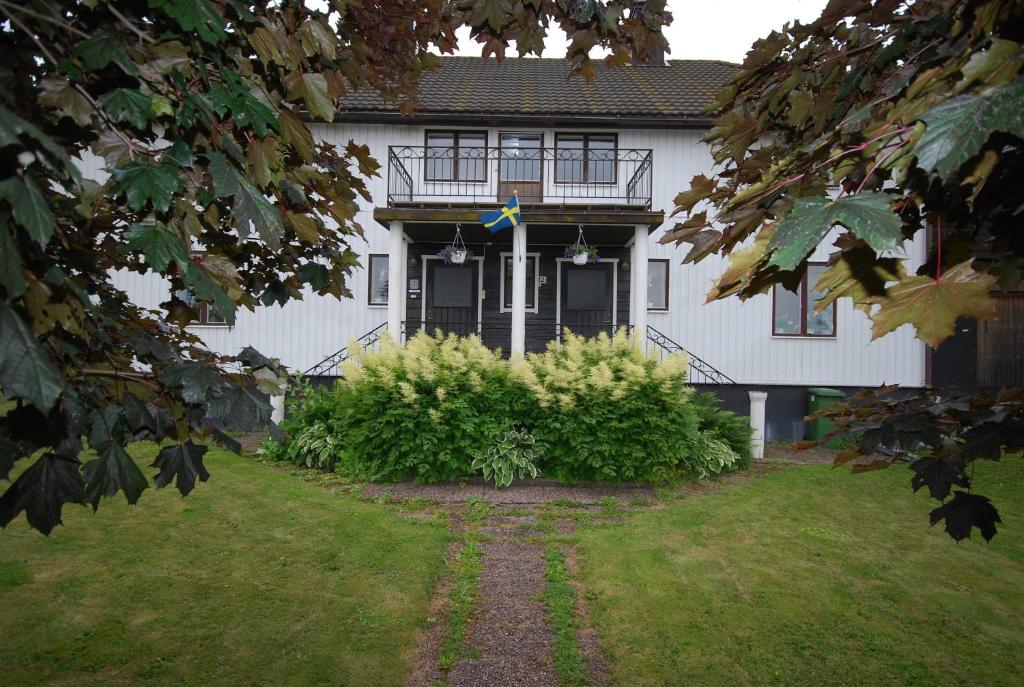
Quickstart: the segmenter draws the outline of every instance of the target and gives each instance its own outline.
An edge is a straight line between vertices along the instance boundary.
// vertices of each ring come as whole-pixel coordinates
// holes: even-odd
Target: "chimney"
[[[631,63],[638,66],[665,66],[665,51],[660,42],[654,45],[654,41],[648,41],[647,57],[643,59],[634,48]],[[646,9],[646,0],[634,0],[631,11],[631,18],[641,17]],[[660,37],[660,29],[658,33]]]

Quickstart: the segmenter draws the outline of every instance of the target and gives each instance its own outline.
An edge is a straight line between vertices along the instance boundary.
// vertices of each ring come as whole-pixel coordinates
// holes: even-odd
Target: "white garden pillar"
[[[649,246],[648,225],[635,225],[633,243],[630,306],[630,311],[635,339],[642,349],[646,350],[647,336],[647,297]]]
[[[751,444],[753,458],[758,461],[764,458],[766,418],[766,404],[767,392],[750,390],[748,393],[750,401],[750,426],[752,430]]]
[[[510,355],[525,355],[525,326],[526,304],[526,269],[527,227],[526,223],[519,223],[513,227],[513,250],[511,328],[511,336]]]
[[[395,342],[400,341],[401,332],[403,289],[404,260],[405,252],[403,226],[402,221],[391,221],[389,231],[388,266],[388,288],[387,331]]]
[[[274,395],[270,397],[271,410],[272,408],[271,417],[272,422],[279,425],[285,418],[285,395]]]

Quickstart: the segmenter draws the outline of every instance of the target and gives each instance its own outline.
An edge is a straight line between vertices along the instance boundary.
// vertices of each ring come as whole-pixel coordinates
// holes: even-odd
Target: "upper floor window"
[[[825,294],[812,289],[827,266],[823,263],[810,263],[796,293],[778,285],[774,286],[773,301],[773,335],[784,336],[832,337],[836,335],[836,325],[835,304],[831,303],[820,313],[814,313],[815,302]]]
[[[659,311],[667,311],[669,307],[669,259],[651,259],[648,263],[647,306],[648,310]]]
[[[389,262],[387,254],[371,254],[368,259],[368,305],[387,305],[388,299]]]
[[[541,165],[543,136],[538,133],[501,133],[500,138],[500,176],[502,181],[539,182],[541,178]]]
[[[465,181],[482,182],[486,180],[487,144],[487,132],[443,131],[427,131],[426,135],[425,166],[425,180],[430,181]]]
[[[616,183],[616,162],[617,136],[613,134],[556,134],[555,169],[555,183]]]

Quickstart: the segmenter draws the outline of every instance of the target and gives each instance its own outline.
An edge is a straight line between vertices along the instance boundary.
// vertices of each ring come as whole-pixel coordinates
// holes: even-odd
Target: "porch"
[[[544,349],[548,342],[561,340],[569,331],[589,338],[603,332],[611,334],[619,327],[635,327],[642,332],[647,328],[648,233],[663,221],[663,214],[644,211],[535,208],[523,213],[525,221],[514,227],[492,234],[479,223],[478,211],[455,208],[377,208],[375,218],[389,230],[387,332],[400,341],[420,330],[479,335],[485,344],[514,356]],[[567,246],[575,242],[581,231],[587,243],[598,250],[598,261],[578,266],[564,253]],[[454,239],[457,227],[471,255],[463,264],[449,264],[436,254]]]

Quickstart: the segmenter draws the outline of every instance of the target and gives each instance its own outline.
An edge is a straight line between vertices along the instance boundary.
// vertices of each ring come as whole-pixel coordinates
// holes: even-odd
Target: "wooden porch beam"
[[[524,207],[522,211],[523,219],[533,224],[593,224],[629,226],[646,225],[649,231],[659,227],[665,220],[664,212],[641,211],[624,209],[620,210],[577,210],[566,208],[528,208]],[[392,221],[426,223],[479,222],[480,209],[470,208],[423,208],[382,207],[374,209],[374,219],[387,228]]]

